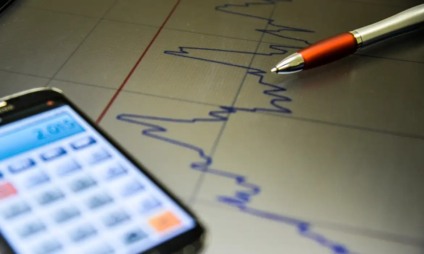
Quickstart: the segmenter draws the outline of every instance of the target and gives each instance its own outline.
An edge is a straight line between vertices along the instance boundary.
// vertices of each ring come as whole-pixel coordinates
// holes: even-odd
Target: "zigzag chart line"
[[[224,123],[228,121],[231,115],[243,112],[253,114],[267,112],[283,114],[290,114],[291,110],[284,106],[292,100],[283,94],[287,90],[276,84],[268,83],[264,81],[265,70],[247,65],[233,63],[205,58],[196,55],[197,52],[214,52],[222,52],[234,54],[247,54],[253,56],[269,56],[286,54],[289,49],[295,49],[305,46],[281,45],[270,45],[271,53],[266,53],[220,49],[182,46],[176,51],[166,50],[165,54],[176,57],[184,57],[197,61],[201,61],[228,66],[230,68],[240,68],[246,70],[246,74],[258,78],[258,84],[264,87],[263,93],[269,100],[269,107],[262,107],[246,108],[230,106],[220,106],[215,110],[210,111],[206,117],[183,119],[122,113],[117,116],[117,120],[143,126],[142,135],[196,153],[200,161],[191,162],[190,168],[207,174],[219,176],[233,181],[239,190],[232,195],[221,194],[217,197],[217,201],[238,209],[241,212],[264,219],[274,221],[293,228],[300,236],[310,240],[336,254],[354,254],[349,248],[342,244],[330,239],[324,235],[315,231],[313,225],[306,221],[256,208],[250,206],[252,199],[261,194],[261,187],[250,180],[244,175],[233,173],[227,170],[218,169],[213,167],[213,156],[206,153],[203,148],[187,142],[165,136],[169,130],[162,125],[153,122],[168,122],[184,124],[209,123]],[[287,39],[294,42],[308,45],[309,41],[282,35],[285,31],[300,33],[313,32],[305,29],[295,28],[276,24],[273,19],[248,14],[242,11],[259,6],[274,5],[280,2],[291,2],[286,0],[259,0],[255,2],[248,2],[239,5],[231,4],[216,6],[215,10],[232,15],[264,21],[267,29],[256,29],[257,32]]]

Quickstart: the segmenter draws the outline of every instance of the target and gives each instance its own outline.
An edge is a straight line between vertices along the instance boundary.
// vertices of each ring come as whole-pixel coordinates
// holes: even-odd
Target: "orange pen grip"
[[[347,32],[318,42],[302,50],[298,51],[302,56],[304,60],[304,69],[310,68],[325,64],[341,58],[351,54],[355,52],[357,48],[357,43],[355,38],[353,34]]]

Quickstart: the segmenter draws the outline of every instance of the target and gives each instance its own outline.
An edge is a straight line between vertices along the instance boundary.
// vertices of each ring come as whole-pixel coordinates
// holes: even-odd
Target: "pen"
[[[311,45],[292,54],[285,58],[270,70],[278,74],[288,74],[319,66],[333,61],[354,53],[359,48],[365,47],[376,42],[380,41],[409,30],[418,25],[424,21],[424,3],[406,10],[395,15],[370,25],[326,39]]]

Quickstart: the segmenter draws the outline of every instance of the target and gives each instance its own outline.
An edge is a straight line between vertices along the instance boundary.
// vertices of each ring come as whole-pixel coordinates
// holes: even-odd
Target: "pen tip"
[[[276,73],[277,72],[277,68],[272,68],[271,71],[272,72]]]

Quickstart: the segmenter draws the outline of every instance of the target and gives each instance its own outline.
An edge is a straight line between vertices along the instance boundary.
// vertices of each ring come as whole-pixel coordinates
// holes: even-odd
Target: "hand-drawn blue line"
[[[209,117],[205,118],[182,119],[129,114],[118,114],[117,119],[121,121],[139,125],[146,127],[142,131],[142,135],[194,152],[198,155],[201,160],[190,164],[190,167],[195,170],[233,180],[242,190],[237,190],[233,196],[220,195],[216,198],[220,202],[237,208],[241,211],[254,216],[288,225],[296,228],[298,233],[304,237],[312,240],[336,254],[353,254],[346,247],[325,237],[324,235],[314,232],[311,224],[305,221],[249,207],[252,198],[260,193],[261,189],[259,185],[248,181],[246,176],[219,169],[212,168],[213,160],[212,156],[208,155],[201,147],[182,141],[164,136],[168,131],[168,129],[158,124],[151,123],[156,121],[163,122],[170,122],[184,124],[194,124],[202,122],[223,122],[228,121],[230,114],[234,114],[241,111],[254,113],[260,111],[271,111],[276,112],[276,110],[268,109],[253,109],[229,107],[220,107],[220,110],[212,111],[209,112]]]
[[[287,53],[288,50],[282,49],[278,46],[272,45],[272,48],[280,52],[272,53],[262,53],[243,51],[236,51],[217,49],[204,48],[192,47],[179,47],[180,51],[165,51],[165,54],[188,58],[200,61],[219,64],[228,66],[233,67],[245,69],[247,70],[247,74],[258,77],[258,84],[268,87],[269,89],[263,91],[263,95],[274,97],[270,100],[270,104],[279,111],[277,112],[284,113],[291,113],[290,109],[286,108],[278,103],[285,102],[289,102],[292,100],[290,98],[280,94],[287,90],[280,86],[274,84],[268,83],[264,81],[264,76],[266,73],[266,71],[260,69],[244,65],[230,63],[223,61],[212,60],[207,58],[197,57],[191,56],[189,52],[195,51],[207,51],[224,52],[238,54],[260,55],[265,56],[270,56],[278,54],[278,55]],[[275,110],[263,109],[257,109],[260,111],[269,111],[273,112]]]
[[[244,8],[244,10],[248,9],[250,7],[261,6],[270,5],[274,5],[279,2],[292,2],[292,0],[263,0],[260,2],[248,2],[241,4],[226,4],[220,5],[215,7],[215,10],[226,13],[234,15],[242,16],[247,17],[251,19],[255,19],[267,21],[268,23],[269,24],[273,22],[273,20],[266,17],[258,16],[253,15],[244,13],[243,12],[233,11],[232,11],[228,9],[237,8]],[[306,29],[301,29],[304,30]]]
[[[231,114],[235,114],[239,112],[253,113],[264,112],[287,114],[292,112],[282,105],[292,100],[288,97],[281,94],[287,90],[278,85],[265,82],[264,77],[267,71],[246,65],[221,61],[194,55],[198,52],[209,52],[239,54],[246,54],[252,56],[269,56],[286,54],[289,49],[296,49],[301,47],[289,45],[270,45],[271,53],[263,53],[246,51],[182,46],[176,51],[166,50],[165,54],[223,65],[234,68],[246,69],[247,74],[258,78],[258,84],[266,87],[262,93],[269,98],[269,105],[265,107],[246,108],[230,106],[219,106],[217,110],[211,110],[206,117],[183,119],[131,114],[119,114],[116,118],[120,121],[143,126],[142,135],[194,152],[199,157],[199,161],[193,161],[190,165],[191,169],[232,180],[240,189],[236,191],[234,195],[218,195],[217,200],[222,203],[234,207],[247,214],[264,219],[270,220],[294,227],[300,235],[315,242],[335,254],[354,254],[347,247],[330,239],[314,231],[312,225],[308,222],[294,218],[254,208],[249,206],[253,198],[261,193],[261,187],[254,183],[250,182],[246,176],[225,170],[213,168],[213,157],[207,154],[204,149],[196,145],[166,136],[168,129],[162,125],[167,122],[192,125],[198,123],[224,123],[228,121]],[[217,6],[215,10],[231,14],[266,21],[269,26],[279,28],[275,30],[256,29],[256,31],[269,34],[273,36],[282,37],[295,41],[310,44],[305,40],[279,35],[281,31],[302,32],[313,32],[305,29],[283,26],[275,24],[274,20],[237,11],[229,10],[233,8],[247,8],[262,5],[272,5],[278,2],[287,2],[287,0],[259,0],[255,2],[250,2],[243,4],[228,4]],[[153,122],[161,122],[161,125]]]
[[[268,26],[274,27],[278,28],[274,30],[266,29],[256,29],[256,31],[269,34],[276,37],[284,38],[290,40],[301,42],[307,45],[311,45],[307,40],[286,36],[281,35],[280,33],[286,31],[295,32],[299,32],[312,33],[313,31],[301,28],[298,28],[280,25],[281,24],[276,24],[274,19],[258,16],[253,15],[244,13],[240,11],[232,11],[228,9],[235,8],[248,8],[252,6],[269,5],[274,5],[279,2],[292,2],[292,0],[263,0],[260,2],[249,2],[242,4],[226,4],[215,7],[215,10],[226,13],[239,16],[246,17],[253,19],[262,20],[266,21]]]

